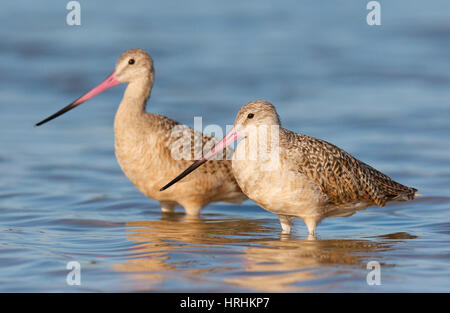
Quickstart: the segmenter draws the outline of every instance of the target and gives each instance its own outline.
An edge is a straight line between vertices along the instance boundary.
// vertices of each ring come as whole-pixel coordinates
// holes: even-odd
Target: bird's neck
[[[128,123],[133,120],[135,121],[140,119],[145,115],[146,111],[147,100],[149,99],[153,84],[153,80],[150,76],[149,78],[142,78],[129,83],[126,89],[115,118],[115,125],[119,124],[122,122]]]

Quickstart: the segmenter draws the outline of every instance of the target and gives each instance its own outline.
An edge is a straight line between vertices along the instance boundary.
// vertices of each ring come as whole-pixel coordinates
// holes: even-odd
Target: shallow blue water
[[[370,291],[449,291],[450,227],[450,53],[450,3],[446,1],[382,1],[382,25],[369,27],[366,23],[366,1],[336,1],[326,4],[310,1],[284,1],[282,5],[269,1],[220,2],[216,1],[173,1],[153,3],[142,1],[105,3],[82,1],[82,26],[67,26],[65,4],[48,1],[24,5],[17,2],[3,2],[0,17],[0,291]],[[423,196],[413,202],[390,204],[383,208],[372,207],[347,218],[326,219],[318,228],[319,241],[307,241],[304,224],[298,220],[291,238],[280,237],[278,219],[249,201],[240,206],[220,204],[207,206],[200,220],[188,220],[183,214],[161,215],[157,203],[140,194],[122,173],[114,158],[112,122],[125,87],[118,86],[44,127],[34,128],[35,123],[78,97],[110,74],[118,57],[125,49],[140,47],[150,52],[155,61],[156,81],[148,109],[192,126],[194,116],[203,116],[203,126],[214,123],[223,126],[233,123],[238,108],[252,99],[264,98],[275,104],[285,127],[332,142],[404,184],[418,188]],[[66,263],[73,260],[81,263],[81,286],[68,286]],[[381,265],[381,286],[371,286],[366,283],[368,261],[378,261]]]

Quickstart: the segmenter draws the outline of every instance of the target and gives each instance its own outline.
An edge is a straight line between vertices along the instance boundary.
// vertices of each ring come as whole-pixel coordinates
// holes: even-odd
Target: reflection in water
[[[337,274],[337,272],[324,269],[325,266],[337,265],[352,265],[363,266],[363,258],[353,254],[367,254],[387,247],[367,241],[347,240],[327,240],[323,241],[313,240],[292,240],[286,241],[276,241],[264,242],[262,247],[251,247],[247,249],[245,253],[247,260],[245,268],[247,275],[226,280],[240,286],[262,291],[276,291],[307,290],[310,288],[299,286],[299,283],[308,281]]]
[[[206,283],[213,279],[221,279],[221,285],[238,287],[243,290],[275,292],[308,290],[312,281],[326,276],[331,283],[333,276],[340,275],[355,269],[365,271],[368,258],[378,252],[392,249],[393,241],[379,241],[385,239],[411,239],[415,237],[405,233],[380,236],[376,241],[370,240],[301,240],[294,237],[279,237],[276,229],[262,225],[260,220],[238,219],[194,219],[178,214],[162,216],[161,220],[128,222],[129,232],[127,239],[137,243],[133,249],[137,252],[134,257],[114,266],[115,270],[128,273],[136,284],[135,288],[146,289],[156,289],[167,279],[181,278]],[[365,275],[360,279],[365,281]]]
[[[225,270],[234,266],[223,265],[220,261],[211,263],[218,266],[207,268],[201,265],[201,261],[194,259],[208,258],[212,255],[227,254],[221,248],[229,244],[249,243],[264,240],[251,237],[257,232],[261,238],[264,238],[264,232],[274,233],[274,229],[261,226],[254,220],[211,220],[185,216],[184,214],[163,214],[161,220],[128,222],[126,226],[130,227],[127,239],[138,244],[134,247],[138,256],[121,264],[117,264],[113,267],[119,271],[133,273],[133,278],[139,281],[137,288],[153,289],[155,285],[162,283],[165,278],[177,277],[181,276],[195,280],[199,279],[197,274],[210,271]],[[199,254],[199,258],[193,258],[193,254]],[[182,254],[178,258],[176,253]],[[236,258],[236,254],[230,258]]]

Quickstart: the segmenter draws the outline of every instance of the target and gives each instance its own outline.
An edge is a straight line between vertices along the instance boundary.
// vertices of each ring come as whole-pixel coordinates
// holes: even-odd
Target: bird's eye
[[[251,119],[255,116],[254,115],[253,113],[249,113],[247,117],[250,119]]]
[[[135,63],[135,60],[133,59],[131,59],[127,62],[131,65]]]

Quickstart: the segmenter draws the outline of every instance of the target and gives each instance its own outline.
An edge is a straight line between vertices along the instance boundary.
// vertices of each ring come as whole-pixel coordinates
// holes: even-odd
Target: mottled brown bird
[[[357,211],[372,205],[384,206],[386,202],[396,200],[402,201],[413,200],[417,190],[398,183],[379,171],[353,157],[348,153],[332,144],[322,140],[293,132],[282,127],[274,106],[266,101],[258,100],[245,104],[238,113],[232,130],[203,159],[196,162],[162,189],[168,188],[205,162],[209,158],[242,137],[233,156],[233,173],[240,187],[248,197],[265,209],[278,215],[284,233],[290,233],[290,227],[294,218],[299,217],[304,221],[311,236],[315,236],[317,224],[326,217],[350,216]]]
[[[151,198],[160,202],[162,211],[172,211],[177,204],[182,206],[188,214],[197,215],[203,207],[212,202],[221,201],[239,203],[247,199],[240,189],[233,176],[231,168],[231,161],[226,159],[209,161],[203,169],[173,189],[165,192],[158,191],[163,184],[178,173],[195,159],[201,157],[204,147],[208,149],[219,141],[215,138],[201,133],[161,115],[148,113],[145,108],[152,89],[154,78],[153,60],[146,51],[139,49],[131,49],[122,54],[117,63],[114,71],[103,83],[72,103],[36,125],[41,125],[61,115],[98,94],[120,83],[128,83],[127,87],[115,117],[114,125],[115,139],[115,153],[119,164],[125,174],[142,193]]]

